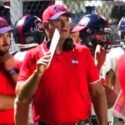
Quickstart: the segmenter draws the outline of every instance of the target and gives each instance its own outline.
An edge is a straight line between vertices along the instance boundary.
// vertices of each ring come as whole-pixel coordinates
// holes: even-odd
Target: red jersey
[[[116,68],[117,73],[119,82],[121,86],[121,89],[123,90],[124,98],[125,96],[125,54],[123,54],[119,59],[117,63]]]
[[[94,84],[92,83],[99,79],[99,75],[95,65],[94,60],[89,50],[89,49],[84,46],[80,45],[76,45],[75,49],[74,50],[63,52],[59,54],[55,53],[51,62],[49,68],[43,75],[40,82],[35,94],[33,97],[33,117],[35,122],[42,121],[56,125],[56,124],[71,123],[75,123],[81,120],[84,120],[89,118],[91,107],[91,102],[88,89],[88,84]],[[19,77],[19,81],[23,81],[25,80],[32,74],[36,67],[36,63],[38,59],[42,57],[44,52],[42,51],[46,51],[48,50],[46,47],[45,43],[43,41],[42,45],[29,51],[26,56],[24,60],[22,65],[21,70]]]
[[[14,87],[11,82],[11,81],[7,76],[7,75],[2,72],[4,71],[0,69],[0,94],[9,96],[10,95],[15,95],[15,91]],[[12,109],[0,111],[0,125],[14,125],[14,110],[12,107]]]

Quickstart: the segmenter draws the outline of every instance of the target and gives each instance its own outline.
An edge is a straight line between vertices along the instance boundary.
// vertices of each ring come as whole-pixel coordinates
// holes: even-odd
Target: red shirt
[[[84,46],[78,45],[80,46],[76,46],[74,50],[63,52],[60,54],[54,54],[52,61],[49,68],[44,74],[42,77],[37,90],[33,98],[33,117],[35,122],[40,121],[45,121],[46,123],[50,123],[56,125],[56,124],[69,123],[74,123],[78,121],[87,119],[90,115],[91,103],[88,90],[88,84],[92,83],[97,80],[99,79],[99,75],[95,65],[94,62],[93,58],[89,50],[89,49]],[[43,51],[46,51],[47,49],[44,43],[42,45],[28,52],[24,61],[22,65],[20,74],[19,79],[19,81],[23,81],[27,79],[33,72],[36,66],[36,62],[39,58],[43,56]]]
[[[0,94],[7,95],[7,96],[10,95],[15,95],[15,90],[11,82],[8,78],[7,75],[6,76],[0,68]],[[14,110],[12,107],[12,109],[0,111],[0,125],[14,125]]]
[[[118,77],[121,87],[122,91],[123,89],[124,98],[125,96],[125,54],[123,54],[119,59],[117,62],[116,69]]]

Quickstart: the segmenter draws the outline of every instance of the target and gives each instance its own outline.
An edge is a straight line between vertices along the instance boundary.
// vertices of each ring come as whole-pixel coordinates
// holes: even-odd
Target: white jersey
[[[116,47],[118,48],[113,48],[108,52],[110,53],[107,53],[105,61],[101,69],[101,70],[100,74],[101,72],[101,76],[104,80],[105,79],[106,73],[112,69],[115,73],[116,69],[116,65],[117,61],[122,54],[124,53],[124,49],[120,47]],[[111,108],[109,109],[108,110],[108,119],[111,123],[111,120],[113,123],[112,118],[113,120],[112,108]]]
[[[18,52],[14,55],[14,57],[15,59],[21,61],[21,63],[24,59],[27,52],[28,51],[20,51]]]
[[[120,47],[116,47],[118,48],[113,48],[108,52],[110,53],[107,53],[105,62],[104,63],[101,69],[101,74],[102,78],[104,78],[105,80],[105,76],[107,72],[111,69],[115,72],[116,69],[116,65],[117,61],[122,54],[124,53],[124,49]]]

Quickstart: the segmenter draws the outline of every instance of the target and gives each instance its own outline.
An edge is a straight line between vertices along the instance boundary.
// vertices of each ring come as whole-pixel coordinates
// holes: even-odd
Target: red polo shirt
[[[95,81],[99,79],[98,71],[97,70],[92,56],[88,48],[84,47],[86,46],[78,45],[80,46],[76,46],[74,50],[69,51],[60,53],[61,54],[54,54],[52,61],[49,68],[44,74],[42,77],[36,92],[33,98],[33,117],[35,122],[42,121],[56,125],[57,124],[70,123],[74,123],[78,121],[87,119],[88,118],[90,114],[91,105],[90,96],[89,98],[88,84],[92,84]],[[34,70],[36,66],[36,62],[39,58],[43,56],[43,51],[47,51],[47,49],[44,43],[42,45],[28,52],[22,65],[21,72],[20,71],[19,81],[23,81],[27,79],[32,73]]]
[[[0,69],[0,94],[7,95],[7,96],[10,95],[15,95],[15,90],[13,86],[11,85],[10,81],[7,77],[7,75],[6,77]],[[12,108],[13,109],[5,110],[1,111],[0,109],[0,125],[14,125],[14,109]]]

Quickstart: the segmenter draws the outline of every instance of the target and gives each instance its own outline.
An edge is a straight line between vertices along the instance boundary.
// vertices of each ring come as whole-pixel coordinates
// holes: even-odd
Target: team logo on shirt
[[[71,63],[74,64],[79,64],[79,61],[78,60],[74,58],[74,59],[71,60]]]

